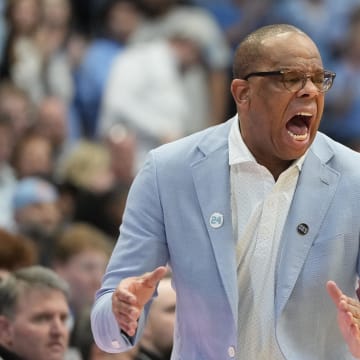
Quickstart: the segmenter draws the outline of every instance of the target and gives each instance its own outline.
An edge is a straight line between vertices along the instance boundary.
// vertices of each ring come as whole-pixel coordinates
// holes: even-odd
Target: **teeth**
[[[306,140],[308,135],[307,133],[299,135],[295,134],[288,130],[288,134],[294,139],[298,141],[302,141]]]
[[[310,117],[313,115],[311,113],[303,112],[298,112],[300,113],[295,114],[299,116],[305,116]]]

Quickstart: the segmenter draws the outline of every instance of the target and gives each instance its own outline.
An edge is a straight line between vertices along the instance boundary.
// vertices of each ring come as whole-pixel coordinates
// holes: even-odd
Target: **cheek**
[[[168,314],[162,316],[161,321],[158,321],[159,328],[157,329],[161,332],[166,336],[166,334],[172,334],[174,330],[175,317],[174,313],[173,315]]]
[[[91,295],[100,287],[101,283],[101,279],[97,279],[97,277],[93,275],[83,271],[79,271],[73,278],[73,279],[72,283],[74,288],[76,289],[77,293]]]
[[[30,324],[26,322],[22,322],[20,326],[14,326],[13,336],[14,348],[18,347],[26,347],[31,348],[35,344],[41,345],[42,341],[46,338],[47,329],[45,327],[37,326]]]
[[[257,123],[257,126],[265,126],[270,127],[270,123],[274,123],[276,120],[281,118],[288,105],[289,101],[288,96],[285,97],[282,93],[276,92],[273,91],[271,96],[269,96],[270,91],[265,89],[260,89],[258,93],[252,94],[250,104],[250,111],[252,114],[252,121]]]
[[[30,209],[26,209],[26,212],[23,217],[25,221],[33,222],[37,223],[41,222],[42,218],[42,211],[36,208],[32,208]],[[27,211],[28,210],[30,211]]]
[[[317,126],[318,128],[323,114],[325,102],[324,101],[324,97],[320,99],[319,98],[318,105],[318,119]]]
[[[164,344],[171,344],[173,340],[174,324],[174,319],[167,318],[169,319],[163,319],[163,321],[158,325],[162,325],[157,327],[158,339],[163,339],[160,341]]]

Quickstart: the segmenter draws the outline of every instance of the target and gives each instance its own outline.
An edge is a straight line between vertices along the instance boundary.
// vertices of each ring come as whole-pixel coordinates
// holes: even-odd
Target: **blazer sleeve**
[[[130,189],[122,224],[120,228],[120,235],[115,246],[104,276],[101,287],[96,294],[91,316],[91,325],[95,341],[100,348],[108,352],[121,352],[127,350],[138,341],[141,335],[150,304],[146,306],[140,319],[137,334],[132,339],[124,335],[118,326],[112,311],[111,297],[119,282],[126,277],[139,275],[152,270],[161,265],[166,265],[168,261],[168,251],[164,228],[164,222],[156,172],[156,165],[152,154],[150,154],[144,166],[135,179]]]

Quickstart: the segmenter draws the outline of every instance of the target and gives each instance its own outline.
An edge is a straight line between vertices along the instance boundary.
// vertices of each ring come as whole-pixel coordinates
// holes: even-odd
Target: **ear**
[[[12,324],[11,322],[6,316],[0,315],[0,344],[2,344],[6,346],[11,346],[12,342]]]
[[[234,79],[231,84],[231,92],[235,102],[236,102],[237,106],[243,106],[248,104],[249,98],[249,92],[250,90],[248,81],[241,79]]]

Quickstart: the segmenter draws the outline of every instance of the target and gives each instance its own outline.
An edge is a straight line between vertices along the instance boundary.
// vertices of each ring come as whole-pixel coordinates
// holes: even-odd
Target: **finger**
[[[113,304],[113,308],[114,312],[115,312],[126,317],[130,320],[136,320],[138,319],[140,314],[140,310],[136,307],[124,302],[118,301],[114,301]]]
[[[354,323],[355,324],[352,324],[351,328],[351,332],[353,336],[359,339],[360,337],[360,332],[358,324]]]
[[[129,324],[124,324],[123,327],[120,323],[120,328],[124,331],[130,336],[134,336],[136,332],[138,324],[136,323],[127,323]]]
[[[115,308],[113,304],[113,313],[115,317],[120,328],[124,330],[128,335],[132,336],[136,331],[138,324],[137,319],[138,321],[138,316],[134,316],[132,312],[131,311],[127,312],[124,312]]]
[[[339,311],[338,314],[339,319],[345,324],[347,325],[351,324],[351,314],[345,311]]]
[[[125,285],[116,289],[113,295],[119,301],[133,305],[137,304],[137,297],[132,292],[128,290],[128,286]]]
[[[165,266],[160,266],[151,272],[144,274],[141,280],[142,280],[143,284],[148,287],[155,287],[158,283],[166,274],[168,270]]]
[[[340,299],[339,304],[339,309],[345,311],[351,312],[352,315],[355,319],[360,320],[360,302],[357,300],[347,296],[343,294]]]
[[[343,294],[341,290],[339,288],[334,281],[328,281],[326,285],[326,286],[328,293],[337,307],[339,304],[341,298]]]
[[[353,315],[349,310],[347,313],[346,311],[347,322],[347,324],[351,330],[352,329],[355,327],[358,331],[359,327],[359,326],[357,322],[357,318],[356,320]]]
[[[354,318],[359,320],[360,318],[360,304],[349,300],[353,300],[349,298],[348,298],[347,305],[347,310],[351,312],[351,313]]]
[[[131,336],[135,335],[138,324],[135,320],[135,322],[128,322],[121,318],[119,320],[117,317],[118,324],[122,330],[126,332],[129,336]]]
[[[113,309],[113,312],[118,321],[122,323],[122,324],[126,323],[128,324],[139,321],[138,320],[138,316],[133,316],[132,313],[119,311]]]
[[[346,301],[349,305],[354,306],[360,309],[360,304],[359,300],[357,300],[351,297],[346,296]]]

